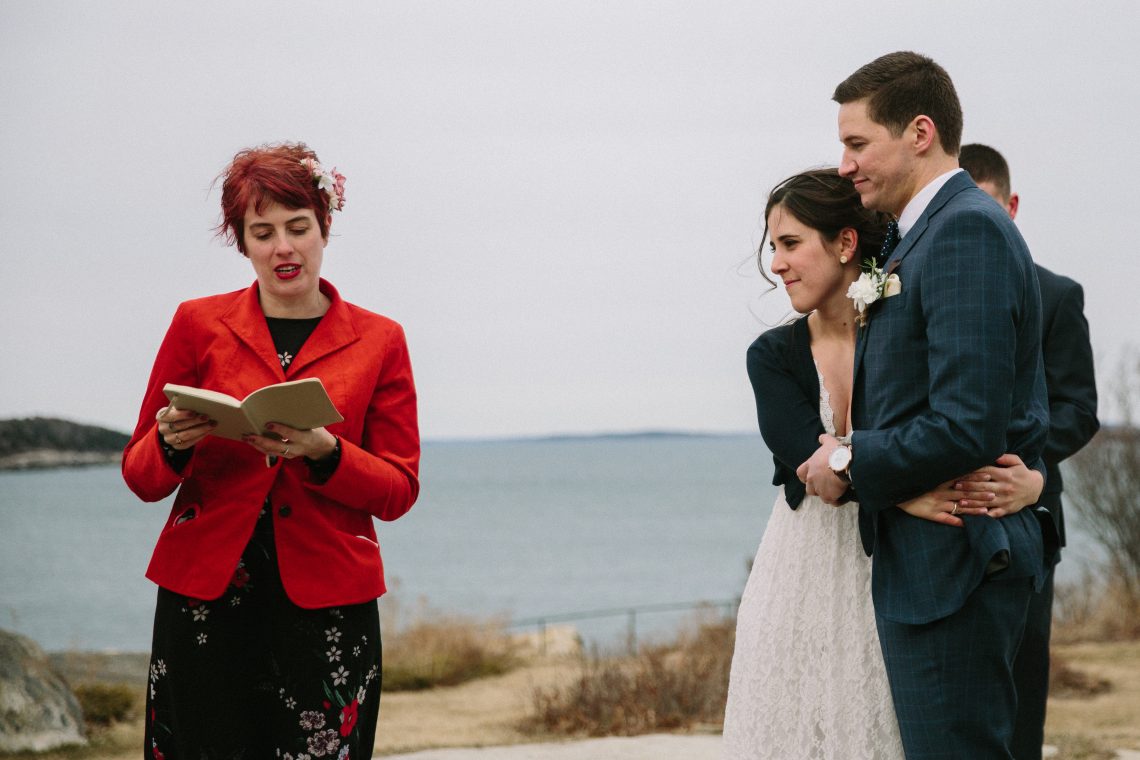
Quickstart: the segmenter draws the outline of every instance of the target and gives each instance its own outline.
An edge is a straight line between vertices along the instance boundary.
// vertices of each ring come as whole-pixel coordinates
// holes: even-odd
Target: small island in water
[[[60,419],[35,417],[31,418],[0,420],[0,470],[20,470],[107,464],[118,462],[129,437],[126,433]]]

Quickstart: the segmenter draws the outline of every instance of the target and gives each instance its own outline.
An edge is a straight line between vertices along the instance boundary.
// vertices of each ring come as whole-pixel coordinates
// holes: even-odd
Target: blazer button
[[[285,518],[290,516],[292,511],[290,505],[283,505],[278,508],[278,512],[279,516]]]

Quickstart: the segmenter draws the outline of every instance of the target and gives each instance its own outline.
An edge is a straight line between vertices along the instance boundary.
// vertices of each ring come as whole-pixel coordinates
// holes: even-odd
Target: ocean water
[[[597,611],[686,604],[703,600],[731,605],[739,595],[774,501],[771,458],[758,435],[730,436],[654,436],[425,444],[423,453],[421,498],[409,513],[393,523],[376,522],[390,590],[380,604],[398,622],[423,611],[513,621]],[[124,486],[117,466],[0,474],[0,627],[29,635],[46,649],[148,650],[155,589],[143,574],[171,502],[141,503]],[[1081,570],[1096,559],[1097,549],[1081,532],[1078,513],[1069,515],[1070,546],[1058,570],[1058,582],[1079,580]],[[630,618],[625,614],[573,621],[586,641],[605,647],[623,646]],[[635,621],[639,639],[668,636],[695,613],[682,611],[639,611]]]
[[[758,435],[732,436],[655,436],[425,444],[421,472],[423,491],[414,509],[395,523],[376,522],[390,591],[381,604],[398,609],[397,619],[423,607],[440,613],[513,620],[617,608],[733,600],[739,595],[774,499],[770,458]],[[123,485],[117,466],[0,474],[0,627],[29,635],[46,649],[148,650],[155,589],[143,574],[171,502],[140,503]],[[623,615],[574,622],[587,639],[605,645],[623,637],[629,619]],[[639,636],[665,635],[692,612],[639,613],[636,623]]]

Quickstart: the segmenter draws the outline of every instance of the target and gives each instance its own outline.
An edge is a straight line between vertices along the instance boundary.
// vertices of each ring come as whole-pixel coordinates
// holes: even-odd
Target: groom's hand
[[[811,457],[797,468],[797,476],[806,486],[806,494],[817,495],[828,504],[838,506],[843,503],[842,498],[849,484],[837,476],[828,463],[831,452],[840,445],[837,439],[832,436],[825,434],[819,437],[820,446]]]
[[[997,518],[1014,514],[1024,507],[1038,503],[1044,484],[1044,477],[1036,470],[1027,468],[1019,456],[1007,452],[997,459],[994,465],[983,467],[957,480],[954,484],[961,506],[985,507],[987,515]]]

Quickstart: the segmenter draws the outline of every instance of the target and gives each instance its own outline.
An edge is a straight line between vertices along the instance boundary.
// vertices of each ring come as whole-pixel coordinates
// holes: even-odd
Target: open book
[[[220,392],[169,383],[162,389],[172,405],[182,410],[191,410],[207,416],[218,424],[211,434],[238,441],[245,434],[272,435],[265,430],[265,423],[275,422],[299,429],[314,429],[343,420],[318,378],[308,378],[266,386],[254,391],[241,400]]]

